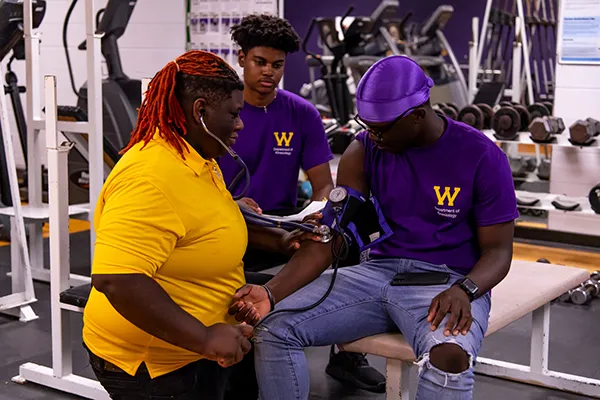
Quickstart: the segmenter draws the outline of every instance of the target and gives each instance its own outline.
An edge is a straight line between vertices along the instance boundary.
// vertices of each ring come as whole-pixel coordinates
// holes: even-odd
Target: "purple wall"
[[[440,4],[451,4],[454,8],[454,15],[448,23],[444,32],[460,64],[466,63],[468,52],[468,44],[472,37],[471,26],[473,17],[477,16],[482,19],[486,1],[480,0],[455,0],[450,1],[430,0],[407,6],[402,5],[414,2],[400,1],[401,7],[400,15],[403,16],[412,10],[413,14],[411,20],[420,22],[427,18]],[[352,15],[370,15],[379,3],[379,0],[285,0],[285,16],[303,39],[306,34],[308,27],[313,16],[333,17],[343,15],[349,4],[353,4],[355,9]],[[308,68],[305,62],[305,54],[301,51],[288,57],[285,75],[285,88],[297,93],[303,83],[308,82]],[[314,51],[320,50],[317,46],[317,32],[313,31],[310,48]]]

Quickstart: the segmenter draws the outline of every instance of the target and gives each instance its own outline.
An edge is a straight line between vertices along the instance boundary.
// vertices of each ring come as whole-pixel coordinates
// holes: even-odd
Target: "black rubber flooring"
[[[30,383],[18,384],[11,382],[11,378],[18,374],[19,365],[26,362],[33,362],[47,366],[51,366],[51,349],[49,284],[36,283],[35,287],[38,300],[32,307],[40,318],[34,322],[24,323],[0,316],[0,400],[71,399],[75,397]],[[596,299],[587,306],[552,304],[551,320],[550,355],[549,363],[552,370],[600,379],[600,300]],[[329,355],[329,348],[308,349],[311,378],[311,400],[324,399],[349,400],[383,400],[385,395],[350,389],[326,375],[324,371]],[[531,400],[584,399],[584,397],[493,378],[477,375],[474,399],[489,400]],[[528,363],[531,318],[525,317],[486,339],[481,355],[511,362]],[[89,274],[89,237],[87,233],[72,234],[71,259],[72,273]],[[92,378],[92,373],[81,345],[81,317],[75,315],[72,319],[72,337],[75,350],[73,359],[74,373]],[[5,275],[10,269],[10,247],[0,247],[0,295],[8,294],[10,289],[10,278]],[[385,359],[370,356],[371,364],[385,372]],[[48,258],[46,241],[46,260]]]

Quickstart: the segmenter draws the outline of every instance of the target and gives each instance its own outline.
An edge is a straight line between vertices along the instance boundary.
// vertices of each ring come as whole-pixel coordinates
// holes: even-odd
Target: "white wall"
[[[554,115],[562,117],[567,127],[577,120],[591,117],[600,121],[600,65],[589,64],[585,65],[563,64],[557,62],[556,66]],[[552,155],[550,192],[554,194],[562,194],[578,197],[583,196],[587,197],[591,188],[600,183],[600,147],[596,146],[591,148],[563,147],[554,146]],[[600,215],[586,215],[565,213],[560,211],[552,211],[549,216],[549,228],[568,232],[581,233],[600,236]],[[560,61],[561,49],[562,22],[559,17],[559,33],[556,59]],[[586,6],[598,8],[597,2],[590,2]],[[593,9],[587,14],[593,16],[598,15]],[[579,2],[578,7],[586,4]]]
[[[186,44],[186,0],[139,0],[124,34],[118,41],[124,70],[129,77],[139,79],[152,76],[168,62],[184,52]],[[48,0],[46,15],[38,31],[42,34],[41,53],[41,79],[46,75],[51,74],[57,76],[57,95],[59,104],[68,105],[76,105],[76,97],[71,88],[65,54],[62,42],[62,25],[71,0]],[[79,0],[72,14],[68,31],[68,42],[76,87],[78,88],[86,81],[86,63],[85,52],[76,48],[85,38],[85,0]],[[18,76],[20,84],[25,86],[25,61],[15,61],[12,68]],[[13,120],[12,129],[15,145],[18,149],[16,156],[17,166],[24,167],[23,157],[16,141],[18,137]],[[99,9],[105,6],[107,0],[95,0],[96,8]],[[21,96],[25,108],[26,95]],[[45,149],[40,149],[43,155],[45,160]],[[10,117],[13,118],[12,109],[9,109]],[[7,59],[2,65],[5,70]],[[103,72],[106,73],[106,69],[103,65]],[[3,83],[5,77],[0,77]]]

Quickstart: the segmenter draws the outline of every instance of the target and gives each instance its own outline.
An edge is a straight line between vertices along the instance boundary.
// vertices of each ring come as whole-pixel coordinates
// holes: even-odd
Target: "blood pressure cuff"
[[[330,227],[332,231],[337,231],[345,234],[350,237],[357,246],[361,252],[370,248],[386,239],[392,235],[392,231],[385,219],[376,198],[372,197],[368,199],[364,196],[355,190],[344,186],[347,194],[345,198],[341,201],[335,202],[330,199],[322,211],[323,216],[321,223]]]

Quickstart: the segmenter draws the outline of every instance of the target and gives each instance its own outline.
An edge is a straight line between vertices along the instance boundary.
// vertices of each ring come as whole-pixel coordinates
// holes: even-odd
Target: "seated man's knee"
[[[467,370],[471,367],[470,355],[458,345],[453,343],[443,343],[433,347],[430,352],[430,363],[435,367],[444,372],[456,374],[461,373]]]

